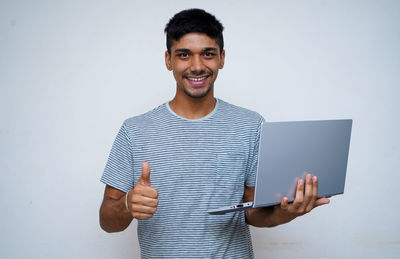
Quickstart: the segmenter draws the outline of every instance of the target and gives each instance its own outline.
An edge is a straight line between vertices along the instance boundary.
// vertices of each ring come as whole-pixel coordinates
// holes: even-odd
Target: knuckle
[[[158,199],[154,201],[154,206],[157,207],[159,203]]]
[[[134,204],[132,204],[131,209],[132,213],[138,213],[138,207]]]
[[[152,188],[151,189],[151,194],[154,198],[158,198],[158,191],[156,189]]]
[[[143,186],[141,185],[136,185],[133,190],[133,192],[137,194],[138,193],[142,192]]]

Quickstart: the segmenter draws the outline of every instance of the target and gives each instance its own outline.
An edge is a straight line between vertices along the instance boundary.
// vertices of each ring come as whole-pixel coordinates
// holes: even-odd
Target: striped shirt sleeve
[[[106,165],[102,177],[100,181],[110,186],[120,190],[126,192],[132,189],[134,185],[133,170],[133,157],[132,150],[127,132],[126,133],[125,122],[120,129],[117,135],[113,145]]]

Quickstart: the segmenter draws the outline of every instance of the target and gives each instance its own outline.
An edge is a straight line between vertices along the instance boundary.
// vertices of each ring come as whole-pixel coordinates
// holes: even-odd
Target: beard
[[[213,86],[211,83],[204,92],[197,93],[195,94],[191,92],[184,86],[182,86],[182,88],[185,94],[192,98],[202,98],[209,94],[209,93],[213,87]],[[212,71],[208,71],[202,70],[198,72],[183,73],[183,78],[189,77],[192,76],[198,76],[196,77],[205,76],[210,77],[213,75]]]
[[[191,92],[185,87],[183,87],[183,90],[185,94],[192,98],[202,98],[206,96],[211,91],[212,87],[212,85],[211,85],[203,92],[202,92],[195,94]]]

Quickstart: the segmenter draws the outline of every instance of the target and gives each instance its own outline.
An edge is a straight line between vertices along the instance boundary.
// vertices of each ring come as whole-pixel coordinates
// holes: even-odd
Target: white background
[[[0,206],[0,258],[138,258],[139,254],[135,222],[123,233],[107,234],[98,225],[98,212],[105,186],[99,181],[115,136],[124,119],[143,113],[173,98],[175,86],[172,74],[165,69],[164,60],[165,43],[164,26],[175,13],[188,7],[200,7],[216,15],[225,26],[226,64],[216,83],[216,96],[226,101],[257,111],[271,121],[346,118],[354,119],[345,195],[333,197],[330,205],[315,210],[311,213],[288,224],[270,229],[251,229],[256,258],[396,258],[400,253],[399,194],[400,178],[399,121],[400,1],[316,1],[146,1],[43,1],[16,1],[0,0],[0,7]]]

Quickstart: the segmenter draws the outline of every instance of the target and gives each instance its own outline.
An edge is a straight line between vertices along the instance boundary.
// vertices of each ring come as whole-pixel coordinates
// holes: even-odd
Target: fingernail
[[[317,176],[313,176],[313,181],[316,182],[317,182],[318,178],[317,180]]]
[[[303,180],[301,179],[300,178],[299,183],[300,186],[303,185]]]
[[[309,173],[307,176],[307,180],[311,180],[311,175]]]

